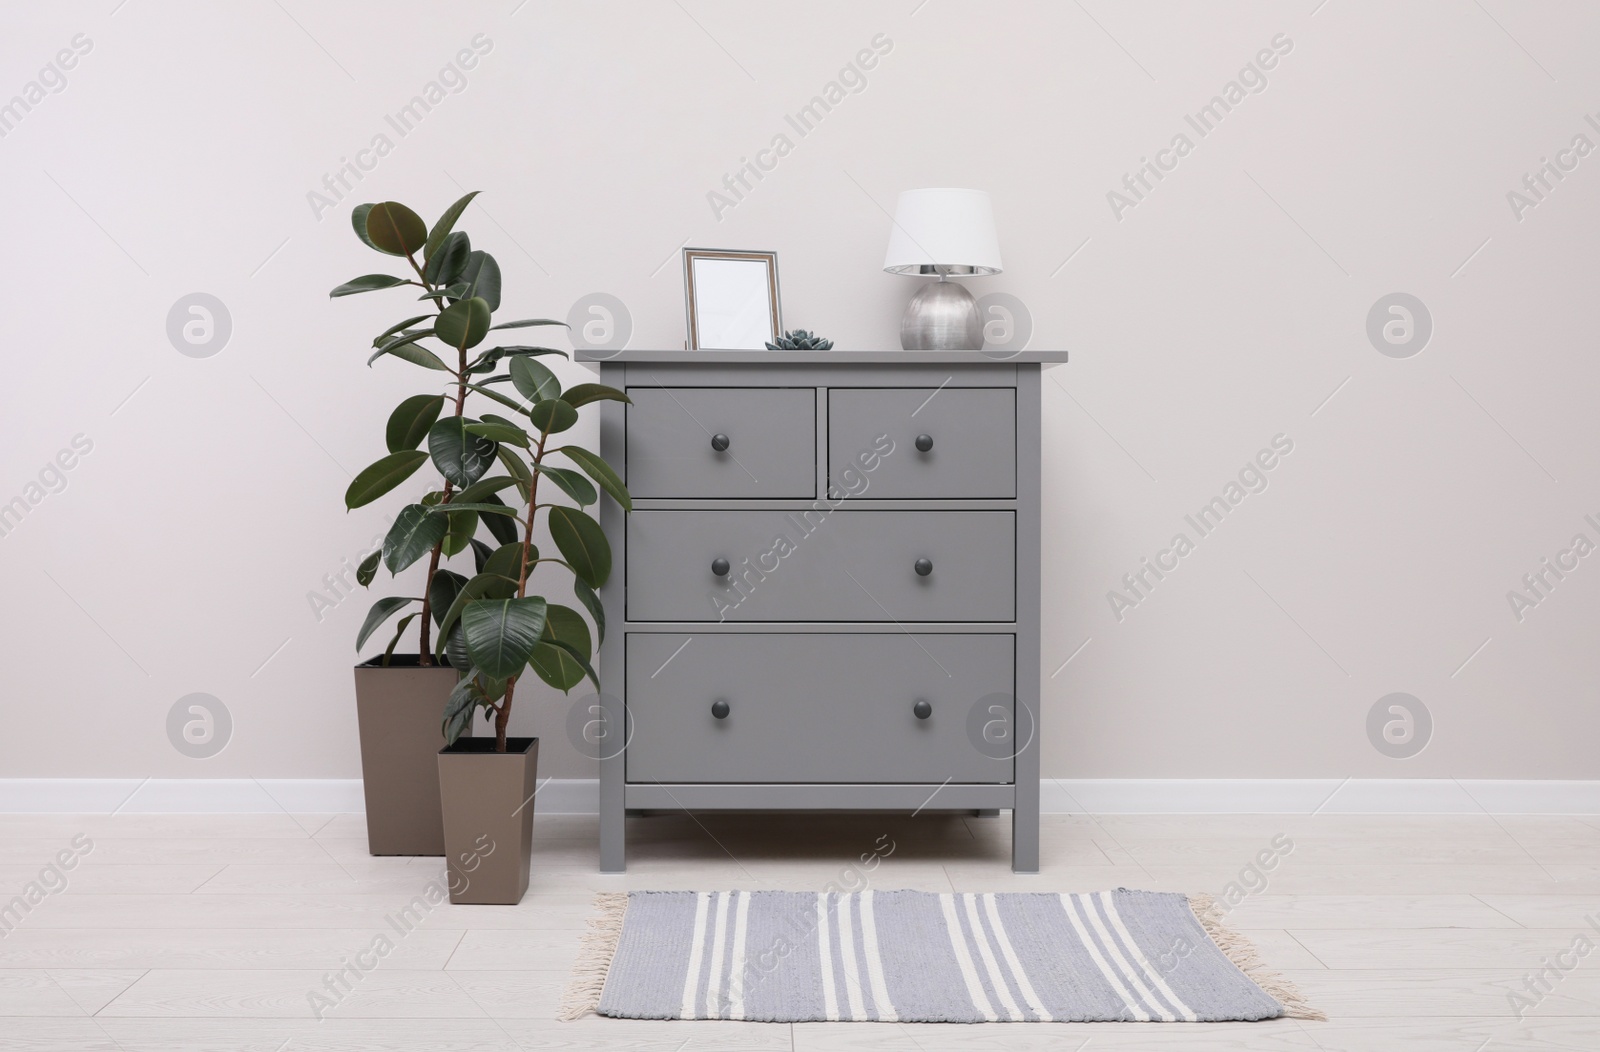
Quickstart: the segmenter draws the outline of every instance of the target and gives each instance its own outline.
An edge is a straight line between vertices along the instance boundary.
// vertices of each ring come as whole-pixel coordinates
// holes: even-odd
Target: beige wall
[[[1585,4],[1327,2],[1133,5],[1109,3],[678,3],[391,5],[139,3],[51,4],[12,14],[0,45],[0,96],[41,83],[0,141],[9,261],[0,499],[41,497],[0,542],[8,671],[0,772],[7,776],[343,778],[358,774],[349,666],[365,595],[315,618],[307,597],[384,526],[380,510],[341,511],[348,473],[378,456],[386,410],[421,387],[411,369],[364,366],[366,341],[403,309],[397,296],[328,302],[331,285],[382,266],[348,231],[351,204],[394,197],[434,214],[468,187],[486,191],[466,227],[503,263],[509,311],[563,316],[586,293],[615,294],[632,314],[634,348],[682,341],[680,245],[778,250],[786,320],[852,347],[891,346],[912,281],[879,272],[894,195],[920,185],[980,186],[994,195],[1007,273],[972,285],[1025,301],[1035,348],[1069,348],[1075,359],[1045,382],[1045,772],[1059,777],[1595,778],[1600,559],[1585,558],[1519,621],[1506,593],[1580,534],[1600,543],[1600,457],[1593,439],[1599,156],[1585,156],[1536,204],[1507,200],[1526,175],[1582,135],[1598,146],[1600,10]],[[226,348],[203,360],[178,354],[166,333],[168,308],[196,290],[219,297],[234,326]],[[234,723],[227,748],[208,760],[182,756],[166,735],[173,702],[196,691],[221,699]],[[1432,339],[1411,358],[1381,355],[1366,335],[1369,308],[1396,291],[1418,296],[1433,317]],[[1391,759],[1368,740],[1368,710],[1395,691],[1416,696],[1432,714],[1432,740],[1418,756]],[[1294,446],[1205,538],[1184,522],[1279,434]],[[548,774],[591,773],[564,741],[565,698],[546,696],[518,711],[517,729],[543,734]],[[481,33],[465,83],[402,137],[387,121]],[[886,54],[804,138],[787,121],[875,39]],[[1195,545],[1119,622],[1107,594],[1182,531]],[[318,213],[306,195],[382,132],[393,145],[342,203]],[[1182,132],[1192,146],[1141,201],[1116,203],[1107,193]],[[732,207],[707,196],[782,133],[793,147]],[[1204,137],[1188,121],[1234,78],[1251,89]],[[46,487],[27,487],[77,436],[93,448]],[[1240,70],[1279,41],[1265,76]]]

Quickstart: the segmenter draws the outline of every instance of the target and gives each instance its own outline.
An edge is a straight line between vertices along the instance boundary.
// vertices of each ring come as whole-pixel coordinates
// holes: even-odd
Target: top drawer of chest
[[[921,388],[833,388],[828,391],[828,460],[830,488],[874,499],[1014,499],[1016,495],[1016,389],[943,387]],[[893,450],[866,473],[862,473],[860,457],[878,447],[879,436],[887,434],[893,442]]]
[[[626,484],[635,498],[702,499],[807,499],[816,497],[816,389],[771,387],[689,387],[629,386],[631,402],[626,411]]]

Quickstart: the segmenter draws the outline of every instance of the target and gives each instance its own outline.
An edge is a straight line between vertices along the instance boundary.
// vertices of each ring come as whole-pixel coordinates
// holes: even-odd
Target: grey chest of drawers
[[[627,390],[633,404],[603,404],[601,454],[623,475],[635,502],[631,515],[606,501],[601,516],[615,559],[603,596],[610,621],[600,657],[605,747],[600,760],[601,870],[622,871],[626,861],[625,817],[629,810],[1011,810],[1015,871],[1038,871],[1041,367],[1066,360],[1066,353],[1026,352],[1001,359],[974,352],[803,352],[623,351],[598,360],[603,383]]]

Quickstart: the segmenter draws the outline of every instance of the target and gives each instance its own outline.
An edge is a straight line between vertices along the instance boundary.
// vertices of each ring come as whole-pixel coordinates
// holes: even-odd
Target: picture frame
[[[776,252],[687,248],[682,249],[686,300],[687,342],[688,349],[763,349],[782,334],[781,307]]]

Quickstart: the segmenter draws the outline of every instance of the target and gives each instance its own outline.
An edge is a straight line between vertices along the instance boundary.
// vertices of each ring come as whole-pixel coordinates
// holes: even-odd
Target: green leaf
[[[437,652],[444,656],[452,668],[471,668],[471,660],[466,647],[465,637],[458,620],[448,633],[444,633]]]
[[[589,585],[580,579],[574,578],[574,591],[577,598],[589,612],[595,623],[599,642],[603,644],[606,625],[603,605],[599,597]]]
[[[595,686],[596,690],[600,690],[600,682],[597,675],[591,666],[587,655],[581,654],[567,640],[555,639],[541,645],[561,649],[566,652],[571,660],[576,662]]]
[[[525,501],[530,499],[533,474],[529,467],[514,451],[502,445],[497,452],[497,456],[517,482],[520,494]]]
[[[519,427],[501,423],[479,422],[465,425],[465,431],[496,442],[509,444],[524,448],[528,447],[531,441],[526,432]]]
[[[598,493],[588,479],[579,472],[569,469],[540,465],[537,470],[548,478],[564,492],[573,498],[582,507],[598,502]]]
[[[442,734],[447,745],[453,745],[461,735],[471,728],[473,719],[479,707],[484,704],[476,678],[476,669],[467,671],[449,695],[443,712],[442,725]]]
[[[471,542],[474,555],[475,573],[483,573],[487,559],[492,555],[494,549],[482,541],[474,537]]]
[[[568,352],[559,349],[522,345],[498,346],[483,354],[483,361],[496,362],[502,359],[523,356],[527,357],[550,356],[570,357]]]
[[[466,549],[476,532],[479,521],[478,513],[474,510],[469,509],[451,512],[448,516],[448,530],[441,547],[442,554],[446,557],[453,557]]]
[[[524,397],[535,403],[548,399],[561,397],[561,385],[552,370],[530,357],[519,356],[511,359],[508,367],[513,384]]]
[[[397,622],[395,631],[385,649],[382,662],[386,668],[392,659],[393,651],[408,627],[420,615],[420,611],[406,615]]]
[[[631,399],[623,392],[605,385],[589,383],[574,386],[560,397],[574,408],[600,400],[613,400],[631,404]]]
[[[518,581],[514,578],[508,578],[495,573],[484,572],[472,577],[460,591],[439,622],[439,634],[437,648],[439,654],[445,653],[448,637],[468,602],[482,598],[512,598],[517,591]],[[457,668],[466,668],[470,662],[458,664],[452,659]]]
[[[413,597],[385,597],[376,601],[369,611],[358,634],[356,648],[359,652],[373,632],[398,611],[407,605],[418,600]]]
[[[596,589],[605,583],[611,568],[612,554],[604,532],[596,521],[582,511],[560,507],[551,507],[547,521],[548,529],[556,545],[579,578]]]
[[[482,477],[494,461],[497,446],[493,441],[466,431],[466,424],[477,422],[471,418],[451,416],[437,421],[428,431],[428,447],[435,465],[443,477],[458,487],[466,488]]]
[[[444,617],[468,583],[468,579],[453,571],[441,567],[434,575],[428,589],[430,610],[430,615],[436,626],[442,625]]]
[[[436,286],[449,286],[458,281],[471,250],[469,236],[463,231],[457,231],[445,238],[441,249],[435,254],[431,254],[424,269],[424,278],[427,283]],[[443,294],[444,290],[440,289],[438,294]]]
[[[512,543],[518,540],[517,524],[514,518],[504,515],[491,513],[483,519],[483,523],[500,544]],[[490,495],[484,499],[483,503],[504,507],[504,502],[498,496]]]
[[[452,501],[447,504],[441,504],[428,509],[431,513],[440,514],[452,514],[458,512],[469,512],[483,514],[509,516],[516,516],[516,511],[502,503],[479,502],[471,503]]]
[[[369,504],[392,490],[412,475],[429,458],[419,450],[406,450],[391,453],[365,468],[352,480],[345,494],[346,509],[355,509]]]
[[[577,410],[560,398],[548,398],[532,406],[527,412],[530,420],[536,429],[544,433],[556,433],[569,429],[579,420]]]
[[[519,541],[500,546],[494,551],[486,562],[483,572],[500,575],[515,582],[521,579],[523,556],[523,546]],[[530,545],[527,553],[530,565],[538,559],[538,548]]]
[[[453,500],[459,502],[469,504],[478,502],[484,498],[515,485],[517,480],[509,476],[502,475],[483,478],[457,493]]]
[[[553,326],[570,327],[567,322],[550,319],[524,319],[500,323],[492,326],[493,330],[539,326]]]
[[[459,300],[444,309],[435,321],[435,334],[450,347],[459,349],[473,347],[482,341],[488,329],[491,318],[491,308],[486,300],[478,296]]]
[[[377,569],[380,563],[382,554],[381,547],[368,555],[358,566],[356,575],[358,583],[364,587],[370,586],[375,577]]]
[[[449,372],[448,367],[433,353],[417,346],[417,341],[436,335],[432,329],[411,333],[403,333],[379,348],[368,360],[369,366],[380,357],[387,355],[393,355],[427,368]]]
[[[526,409],[519,403],[502,394],[484,386],[468,383],[469,389],[482,394],[503,405],[516,411],[525,413]]]
[[[374,203],[364,203],[354,207],[351,214],[352,225],[358,237],[363,243],[377,251],[383,251],[370,237],[367,230],[368,217],[375,206]]]
[[[387,201],[373,205],[366,217],[366,232],[368,236],[368,243],[382,252],[398,256],[409,256],[422,247],[427,237],[427,229],[422,219],[411,209],[397,202]]]
[[[469,286],[464,298],[483,298],[487,303],[490,311],[499,309],[501,301],[501,274],[499,266],[493,256],[481,250],[472,250],[461,273],[461,282]]]
[[[519,674],[525,668],[545,626],[547,605],[544,599],[536,596],[518,599],[483,599],[469,602],[462,611],[461,622],[465,634],[468,652],[475,666],[492,677],[508,678]]]
[[[407,450],[416,450],[440,415],[445,399],[443,395],[419,394],[406,399],[390,415],[386,427],[386,442],[391,453]]]
[[[592,652],[590,635],[587,624],[578,612],[562,605],[550,604],[547,609],[545,624],[540,644],[536,645],[529,659],[529,664],[543,681],[565,693],[582,681],[585,675],[584,665],[577,660],[579,654],[586,662]],[[551,640],[565,642],[571,650],[551,645]]]
[[[451,372],[448,366],[434,353],[418,346],[413,343],[406,343],[390,350],[388,354],[420,366],[437,371]]]
[[[421,504],[412,504],[403,508],[385,539],[382,550],[384,563],[393,574],[397,574],[431,551],[443,538],[447,530],[447,519],[431,514],[430,509]]]
[[[607,463],[597,455],[581,447],[569,445],[555,450],[565,455],[581,468],[626,510],[632,511],[631,498],[621,480]]]
[[[334,288],[329,294],[330,298],[337,298],[369,291],[384,289],[406,284],[407,279],[384,274],[370,274],[353,279]]]
[[[431,259],[435,251],[452,231],[455,224],[467,206],[480,191],[470,191],[449,206],[436,222],[429,233],[424,246],[424,255],[426,259]]]
[[[394,325],[387,329],[372,341],[372,346],[376,348],[380,347],[391,337],[417,323],[435,317],[431,314],[424,314],[407,319]]]

